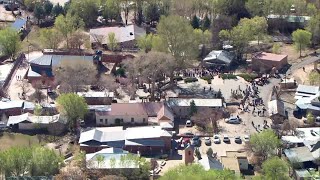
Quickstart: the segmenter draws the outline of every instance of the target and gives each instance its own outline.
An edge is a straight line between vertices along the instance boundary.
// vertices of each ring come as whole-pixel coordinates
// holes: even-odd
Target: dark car
[[[241,136],[236,136],[235,139],[235,143],[240,144],[242,143],[242,141],[240,137]]]
[[[14,11],[18,10],[19,6],[19,4],[15,3],[16,4],[12,3],[8,3],[10,4],[7,4],[4,6],[6,11]]]
[[[197,146],[201,146],[201,142],[199,137],[197,136],[195,136],[192,138],[191,145]]]
[[[224,135],[223,138],[223,142],[228,143],[230,143],[230,140],[228,136],[226,135]]]

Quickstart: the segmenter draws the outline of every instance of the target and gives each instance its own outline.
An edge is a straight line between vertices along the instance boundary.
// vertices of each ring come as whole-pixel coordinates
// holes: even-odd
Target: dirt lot
[[[11,11],[6,11],[3,4],[0,4],[0,21],[11,21],[11,22],[15,21],[15,17],[13,16]]]
[[[311,64],[306,66],[305,65],[305,70],[304,72],[302,68],[301,68],[295,71],[294,71],[292,75],[297,82],[298,84],[302,84],[309,85],[308,77],[309,73],[313,70],[314,66],[315,65]]]

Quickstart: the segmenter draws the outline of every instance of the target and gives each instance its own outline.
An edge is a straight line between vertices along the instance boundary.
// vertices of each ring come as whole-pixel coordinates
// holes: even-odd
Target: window
[[[105,119],[105,124],[108,124],[108,119]]]
[[[133,123],[134,122],[134,118],[131,118],[131,122]]]
[[[146,121],[145,117],[144,119],[143,117],[143,123],[147,122]]]
[[[100,122],[103,123],[103,119],[100,119]]]

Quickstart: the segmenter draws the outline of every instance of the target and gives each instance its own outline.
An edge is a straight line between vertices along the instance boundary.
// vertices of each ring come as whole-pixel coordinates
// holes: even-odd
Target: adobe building
[[[252,58],[252,69],[255,71],[262,73],[268,72],[272,70],[274,68],[277,70],[279,70],[283,68],[284,66],[288,64],[288,55],[282,55],[270,53],[263,52],[259,52],[259,53],[254,54]]]

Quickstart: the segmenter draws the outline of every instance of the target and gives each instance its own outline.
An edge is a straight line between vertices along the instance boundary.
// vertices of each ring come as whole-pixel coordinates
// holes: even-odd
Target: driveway
[[[320,56],[319,54],[316,56],[310,56],[306,58],[302,61],[298,63],[292,65],[288,70],[286,74],[289,75],[290,75],[295,71],[298,69],[299,69],[305,66],[320,60]]]

